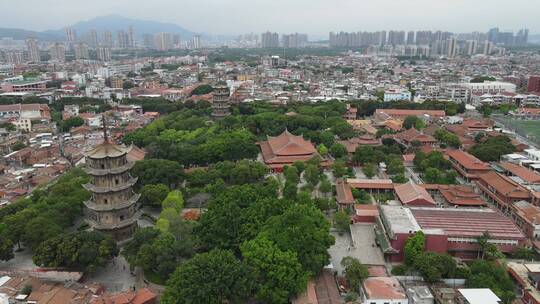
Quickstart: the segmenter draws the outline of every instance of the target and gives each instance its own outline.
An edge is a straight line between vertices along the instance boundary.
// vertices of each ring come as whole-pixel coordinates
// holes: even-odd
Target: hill
[[[129,26],[133,26],[136,36],[140,39],[145,34],[153,34],[161,32],[168,32],[182,35],[182,39],[191,38],[195,33],[176,24],[147,20],[129,18],[117,15],[99,16],[86,21],[79,22],[70,26],[76,30],[79,36],[93,29],[102,32],[106,30],[112,31],[114,36],[116,31],[122,30],[127,31]],[[64,29],[54,30],[45,31],[44,33],[55,35],[64,35]]]
[[[29,37],[34,37],[42,41],[57,41],[63,39],[63,35],[59,35],[56,33],[51,33],[39,32],[21,29],[11,28],[0,28],[0,37],[10,37],[16,40],[23,40]]]
[[[127,31],[129,26],[133,26],[137,38],[141,39],[144,34],[153,34],[161,32],[168,32],[181,35],[182,39],[190,39],[195,33],[176,24],[147,20],[129,18],[117,15],[99,16],[86,21],[79,22],[70,26],[76,30],[79,37],[93,29],[97,30],[100,35],[104,30],[109,30],[113,32],[114,38],[117,31],[122,30]],[[65,37],[64,29],[48,30],[41,32],[27,30],[15,28],[0,28],[0,37],[11,37],[17,40],[23,40],[29,37],[34,37],[43,41],[63,41]]]

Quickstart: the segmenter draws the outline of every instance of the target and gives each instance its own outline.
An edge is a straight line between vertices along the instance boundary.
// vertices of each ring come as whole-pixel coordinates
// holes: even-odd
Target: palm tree
[[[485,252],[487,248],[489,243],[488,242],[491,238],[491,236],[488,231],[484,231],[482,235],[476,238],[476,240],[480,248],[480,251],[478,253],[480,256],[480,252],[481,250],[481,259],[484,259]]]

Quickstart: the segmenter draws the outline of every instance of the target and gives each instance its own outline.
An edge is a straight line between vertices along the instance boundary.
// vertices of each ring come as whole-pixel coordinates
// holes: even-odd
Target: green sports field
[[[532,141],[539,143],[540,141],[540,120],[522,120],[505,118],[503,119],[496,119],[502,123],[508,128],[513,130],[522,136],[526,136]]]

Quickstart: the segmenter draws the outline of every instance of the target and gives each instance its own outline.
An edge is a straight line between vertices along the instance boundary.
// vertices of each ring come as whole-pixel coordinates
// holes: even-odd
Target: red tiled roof
[[[396,195],[401,202],[405,205],[411,204],[415,204],[416,202],[427,203],[435,205],[436,204],[434,200],[424,188],[416,184],[411,181],[401,185],[395,186],[394,190],[395,190]]]
[[[533,184],[540,183],[540,176],[537,172],[516,164],[508,162],[501,162],[500,165],[502,168],[509,172],[513,175],[518,177],[529,183]]]
[[[490,169],[488,165],[480,160],[474,156],[464,151],[460,150],[447,150],[446,153],[449,157],[457,162],[461,165],[468,170],[486,170],[486,171]]]
[[[378,146],[382,145],[381,141],[372,136],[368,135],[362,135],[362,136],[351,138],[352,139],[338,141],[339,144],[341,144],[346,147],[348,153],[353,153],[355,152],[357,147],[361,145]]]
[[[277,137],[271,137],[267,140],[259,143],[264,161],[267,165],[272,166],[272,165],[281,166],[280,164],[289,164],[298,161],[306,161],[319,154],[318,153],[315,148],[310,142],[305,140],[302,136],[297,136],[290,134],[287,130]]]
[[[448,185],[447,187],[441,188],[439,190],[441,194],[449,204],[460,206],[487,206],[487,203],[482,199],[480,194],[475,193],[472,187],[461,185]]]
[[[469,119],[465,119],[462,124],[465,127],[469,129],[488,129],[493,127],[493,121],[489,119],[484,119],[473,118]]]
[[[376,205],[362,204],[357,204],[354,206],[357,217],[358,216],[378,216],[379,214],[378,208]]]
[[[274,155],[279,156],[303,155],[307,155],[315,153],[316,151],[315,147],[311,143],[307,141],[301,136],[296,136],[288,132],[286,129],[283,133],[276,137],[268,137],[268,143]]]
[[[524,240],[526,239],[524,235],[512,221],[512,220],[493,210],[464,209],[444,208],[413,208],[411,210],[416,220],[422,229],[442,229],[448,237],[467,237],[472,238],[480,236],[487,230],[494,239],[501,239]]]
[[[435,138],[431,136],[420,132],[414,128],[413,128],[406,130],[397,134],[395,134],[395,138],[402,140],[408,143],[412,142],[413,141],[418,141],[422,143],[434,143],[438,141]]]
[[[514,203],[513,207],[514,205],[516,215],[520,217],[526,221],[531,224],[536,224],[534,225],[540,224],[540,208],[529,203],[524,201],[520,201],[515,203]]]
[[[488,172],[480,175],[477,177],[486,184],[492,187],[497,190],[501,194],[514,199],[529,199],[530,195],[527,189],[507,177],[493,171]]]
[[[441,110],[418,110],[398,109],[376,109],[376,114],[383,113],[384,113],[390,116],[421,116],[426,114],[430,116],[437,117],[444,117],[445,115],[445,111]]]
[[[341,179],[337,179],[336,182],[336,199],[339,204],[354,204],[355,200],[352,194],[351,188],[347,182],[345,180]]]
[[[390,300],[408,299],[398,280],[392,277],[369,277],[362,283],[368,300],[379,300],[377,299],[386,300]]]
[[[394,189],[394,185],[391,179],[347,179],[347,183],[348,183],[350,187],[358,189]]]

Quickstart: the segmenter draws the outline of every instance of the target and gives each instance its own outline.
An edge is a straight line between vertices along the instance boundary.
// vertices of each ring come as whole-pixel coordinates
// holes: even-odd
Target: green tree
[[[138,184],[142,186],[149,184],[162,184],[166,185],[170,188],[175,188],[183,180],[184,174],[182,168],[178,162],[161,159],[146,159],[136,163],[131,171],[133,175],[139,178]]]
[[[12,148],[13,151],[18,151],[26,147],[26,144],[20,141],[16,141],[11,148]]]
[[[344,162],[340,160],[336,160],[332,165],[332,168],[334,176],[338,178],[346,175],[348,170]]]
[[[159,231],[150,227],[145,228],[137,229],[133,236],[133,238],[124,245],[122,252],[122,254],[126,259],[131,266],[137,265],[137,256],[140,249],[143,245],[147,244],[151,244],[159,235]]]
[[[465,288],[489,288],[506,304],[510,304],[515,298],[515,287],[504,266],[500,266],[498,263],[482,260],[475,260],[470,266],[470,275],[465,284]]]
[[[319,191],[323,193],[327,194],[332,192],[332,186],[329,180],[328,179],[324,179],[320,184],[319,187]]]
[[[320,170],[317,166],[313,165],[308,165],[305,170],[304,177],[307,183],[308,183],[313,186],[317,185],[320,175]]]
[[[330,225],[321,212],[312,205],[293,205],[282,214],[268,219],[265,227],[263,231],[271,241],[272,241],[283,251],[291,250],[297,254],[298,258],[304,269],[313,275],[319,272],[324,266],[328,264],[330,257],[327,250],[334,243],[334,239],[329,233]]]
[[[7,261],[13,258],[14,256],[13,251],[14,243],[2,232],[3,228],[0,228],[0,261]]]
[[[181,264],[171,276],[168,281],[162,298],[160,303],[167,304],[210,304],[237,303],[245,300],[250,293],[252,283],[250,274],[246,266],[237,259],[232,252],[221,250],[214,250],[207,253],[198,254],[191,259]]]
[[[191,95],[203,95],[211,93],[213,91],[213,87],[210,85],[205,84],[197,87],[191,92]]]
[[[156,208],[160,207],[162,202],[167,196],[169,189],[166,185],[162,184],[148,184],[143,186],[140,192],[141,196],[139,200],[143,206],[146,206]]]
[[[348,214],[342,210],[340,210],[334,214],[334,224],[337,229],[342,232],[344,232],[349,231],[350,227],[350,218]]]
[[[410,129],[414,127],[415,129],[420,130],[426,127],[424,121],[416,116],[407,116],[404,121],[403,123],[403,127],[406,129]]]
[[[364,265],[357,259],[349,256],[342,258],[341,264],[344,268],[345,276],[349,283],[350,289],[355,290],[359,288],[361,282],[367,278],[368,278],[369,274],[368,268]]]
[[[256,281],[256,298],[265,303],[286,303],[293,296],[301,292],[306,288],[308,276],[298,261],[296,254],[290,251],[281,251],[272,241],[268,240],[265,236],[261,235],[253,240],[245,242],[241,247],[242,255],[244,259],[244,263],[251,269]]]
[[[334,143],[330,148],[330,154],[335,158],[341,158],[345,156],[347,156],[348,153],[347,150],[345,146],[339,143]]]
[[[170,192],[169,192],[166,197],[163,201],[162,204],[162,208],[164,209],[171,208],[175,209],[178,213],[180,213],[184,207],[184,200],[182,192],[178,190],[174,190]]]
[[[297,184],[300,180],[299,173],[297,167],[293,166],[289,167],[290,166],[285,166],[283,172],[286,179],[286,181]]]
[[[365,177],[371,178],[375,176],[376,174],[377,168],[375,167],[377,166],[372,163],[368,163],[364,165],[362,169],[363,173],[367,176]]]
[[[80,117],[76,116],[78,117],[73,117],[69,118],[66,120],[61,121],[59,128],[61,132],[66,132],[70,131],[71,128],[80,126],[84,124],[84,120]]]
[[[469,153],[470,153],[485,162],[498,161],[502,155],[508,154],[514,152],[516,149],[507,136],[502,135],[494,137],[491,137],[484,141],[476,144],[469,149]]]
[[[321,156],[325,156],[327,155],[329,151],[327,147],[323,144],[321,144],[317,146],[317,150]]]
[[[405,244],[404,248],[405,264],[410,266],[414,265],[415,262],[418,256],[424,252],[425,244],[425,236],[422,231],[417,231],[414,235],[408,238]]]
[[[111,237],[98,232],[92,232],[83,231],[74,233],[60,235],[42,242],[34,252],[32,259],[37,266],[58,268],[63,267],[72,270],[81,270],[90,272],[94,272],[97,268],[105,266],[111,258],[115,257],[118,253],[116,243]]]
[[[297,169],[297,173],[300,174],[305,170],[306,164],[304,162],[300,161],[295,161],[292,166],[296,168]]]
[[[291,182],[287,180],[285,183],[283,190],[283,197],[289,199],[293,200],[296,199],[298,190],[297,184],[293,182]]]
[[[54,237],[62,233],[63,228],[55,223],[51,223],[49,218],[47,218],[44,216],[40,216],[31,220],[26,224],[22,238],[24,244],[32,249],[35,249],[44,241]]]

